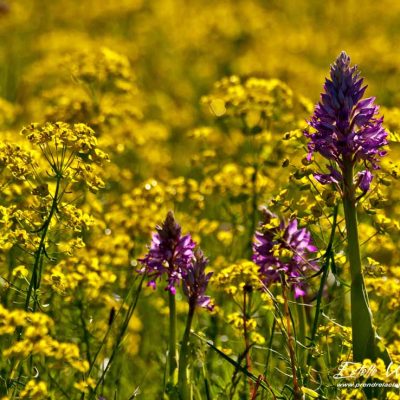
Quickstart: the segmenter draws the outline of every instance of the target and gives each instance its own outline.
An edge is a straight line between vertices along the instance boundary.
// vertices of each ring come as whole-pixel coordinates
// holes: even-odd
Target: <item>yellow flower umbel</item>
[[[244,344],[244,352],[246,363],[246,367],[249,372],[252,368],[251,349],[254,344],[261,345],[265,343],[265,338],[257,332],[257,321],[256,317],[257,311],[254,307],[253,297],[255,292],[264,287],[258,275],[258,266],[250,261],[244,260],[236,264],[224,268],[212,278],[212,283],[231,297],[239,311],[230,312],[227,316],[227,321],[234,329],[236,335],[243,338]],[[249,380],[250,388],[253,384]]]
[[[2,351],[3,357],[13,361],[14,365],[23,365],[24,360],[30,357],[36,361],[35,366],[40,372],[45,364],[47,369],[51,365],[53,368],[72,369],[71,373],[85,373],[89,366],[87,362],[81,358],[79,348],[75,343],[61,342],[53,338],[52,333],[54,329],[54,321],[46,315],[40,312],[33,313],[16,309],[10,310],[0,306],[0,336],[10,345]],[[47,390],[45,382],[30,380],[20,393],[21,398],[32,399],[42,399],[47,398]],[[9,340],[18,328],[24,329],[24,337],[19,341],[10,342]],[[12,377],[13,371],[12,368],[10,377]],[[14,388],[17,392],[18,387]]]
[[[28,382],[20,393],[21,399],[38,400],[43,400],[48,398],[48,394],[47,387],[46,383],[43,381],[36,381],[32,379],[32,380],[28,381]]]
[[[100,164],[104,161],[108,161],[108,156],[104,152],[97,148],[97,140],[94,131],[86,125],[80,123],[71,125],[63,122],[41,124],[33,123],[27,127],[23,128],[22,132],[31,143],[39,147],[44,157],[50,166],[55,178],[68,180],[71,182],[83,181],[88,185],[89,189],[95,192],[104,186],[103,182],[96,172],[92,164]]]
[[[258,273],[259,267],[254,263],[250,261],[244,261],[230,266],[223,269],[213,277],[212,276],[211,282],[228,294],[234,297],[237,296],[241,297],[244,290],[254,290],[261,289],[263,286]]]
[[[248,133],[253,133],[260,128],[262,121],[275,121],[284,116],[284,118],[293,118],[292,112],[294,105],[294,96],[292,90],[284,83],[277,79],[263,79],[252,77],[243,80],[237,76],[232,76],[224,78],[216,83],[212,94],[202,98],[203,104],[207,104],[212,112],[218,117],[230,116],[241,119],[249,131]]]

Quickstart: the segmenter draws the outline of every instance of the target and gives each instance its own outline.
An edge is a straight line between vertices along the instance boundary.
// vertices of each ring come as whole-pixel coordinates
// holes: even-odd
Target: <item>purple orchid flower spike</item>
[[[324,91],[321,95],[320,102],[316,105],[314,113],[308,123],[315,131],[311,133],[305,130],[305,135],[309,138],[307,159],[311,159],[313,153],[318,153],[334,163],[329,167],[330,174],[315,174],[315,178],[322,184],[341,182],[346,162],[355,165],[360,161],[368,167],[368,174],[364,173],[358,183],[362,191],[368,190],[372,179],[371,171],[379,168],[379,159],[387,153],[382,149],[387,143],[387,131],[382,127],[383,119],[377,117],[379,108],[375,103],[375,97],[362,99],[367,86],[363,85],[363,80],[360,76],[356,66],[350,66],[350,57],[343,51],[331,67],[330,77],[325,80]]]
[[[189,306],[192,307],[198,306],[212,311],[214,307],[209,296],[204,295],[213,272],[205,273],[206,266],[208,265],[209,260],[204,255],[200,249],[195,250],[195,257],[192,268],[188,270],[187,274],[183,280],[183,288],[184,294],[189,298]]]
[[[363,98],[366,88],[355,66],[350,66],[350,57],[343,51],[331,67],[330,78],[325,80],[324,91],[308,124],[315,130],[304,134],[309,138],[307,159],[311,159],[313,153],[317,152],[330,161],[329,174],[318,173],[313,176],[322,184],[335,183],[341,192],[347,233],[347,252],[351,276],[351,308],[353,361],[361,362],[365,359],[375,360],[380,357],[388,365],[391,361],[390,356],[374,327],[373,317],[363,276],[362,263],[358,229],[357,203],[360,197],[369,191],[373,177],[372,171],[378,169],[380,160],[387,152],[382,148],[387,144],[387,133],[382,125],[384,119],[377,116],[379,107],[375,103],[375,97]],[[363,192],[359,197],[356,192],[357,187]]]
[[[172,294],[176,294],[176,288],[186,276],[191,267],[194,256],[194,249],[196,245],[189,234],[182,236],[180,226],[176,221],[172,212],[173,211],[169,211],[163,225],[155,227],[157,232],[153,234],[151,243],[147,255],[139,260],[144,266],[139,272],[146,273],[150,279],[148,286],[156,289],[156,280],[165,275],[168,283],[166,290],[170,291]]]
[[[281,281],[281,273],[284,273],[294,292],[296,298],[305,295],[307,286],[305,279],[309,271],[318,269],[314,261],[310,261],[310,255],[318,250],[312,243],[311,233],[304,228],[299,228],[297,220],[293,219],[287,223],[277,217],[268,210],[264,209],[264,220],[260,228],[255,234],[255,238],[253,246],[253,261],[260,267],[259,271],[262,279],[267,286],[273,283]]]

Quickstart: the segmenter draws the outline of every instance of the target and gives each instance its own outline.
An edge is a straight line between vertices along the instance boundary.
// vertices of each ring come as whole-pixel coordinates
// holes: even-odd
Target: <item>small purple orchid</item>
[[[328,167],[331,173],[325,174],[314,174],[315,178],[322,184],[343,182],[343,171],[346,165],[354,165],[358,162],[364,163],[365,169],[358,174],[358,185],[363,192],[368,191],[372,180],[372,175],[371,171],[379,168],[380,157],[384,156],[387,152],[382,149],[387,143],[387,133],[382,125],[384,119],[377,117],[379,107],[374,103],[375,97],[362,99],[367,86],[363,86],[363,80],[360,76],[356,66],[350,66],[350,57],[343,51],[331,67],[330,79],[326,79],[324,87],[325,92],[321,94],[320,102],[316,105],[314,113],[308,124],[316,131],[312,132],[305,131],[305,135],[309,138],[307,159],[310,159],[315,151],[334,163]]]
[[[310,253],[316,252],[317,248],[312,244],[311,233],[304,228],[299,229],[297,220],[293,219],[288,223],[280,220],[268,210],[264,209],[264,219],[260,228],[255,234],[255,240],[253,246],[253,255],[252,260],[260,267],[259,271],[262,279],[266,285],[281,281],[281,273],[284,273],[288,282],[292,287],[296,298],[306,294],[306,288],[305,279],[308,271],[318,269],[314,262],[309,260]]]
[[[191,268],[194,257],[194,249],[196,245],[189,234],[182,236],[180,226],[176,221],[172,212],[169,211],[163,225],[155,227],[157,232],[153,234],[151,244],[148,252],[146,256],[139,260],[145,267],[138,272],[147,273],[150,279],[148,286],[156,288],[156,280],[160,278],[165,274],[167,277],[168,284],[166,290],[170,291],[172,294],[176,294],[176,286],[187,276],[188,272]]]
[[[204,272],[209,261],[204,255],[200,249],[195,250],[195,257],[192,268],[189,269],[187,274],[183,280],[183,291],[189,300],[189,306],[193,307],[198,306],[212,311],[214,307],[209,296],[204,295],[213,272],[206,273]]]

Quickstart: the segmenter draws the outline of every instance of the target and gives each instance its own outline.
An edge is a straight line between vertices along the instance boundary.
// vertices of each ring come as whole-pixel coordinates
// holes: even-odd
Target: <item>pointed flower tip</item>
[[[164,222],[164,226],[166,227],[170,227],[171,228],[175,226],[176,225],[178,225],[175,219],[175,217],[173,211],[169,210],[171,211],[168,211],[166,218]]]
[[[172,210],[169,210],[167,214],[167,215],[166,219],[168,220],[172,219],[173,220],[175,219],[174,214]]]
[[[339,76],[348,71],[351,75],[357,71],[357,66],[350,67],[351,61],[350,56],[344,51],[342,51],[331,66],[331,77],[335,80],[334,76],[339,74]]]
[[[160,226],[157,230],[163,237],[168,238],[177,238],[180,236],[181,232],[181,228],[179,224],[176,220],[173,212],[171,210],[169,211],[168,211],[167,215],[161,227]]]
[[[349,64],[350,62],[350,56],[345,52],[347,51],[342,50],[337,59],[337,61],[340,61],[345,64]]]

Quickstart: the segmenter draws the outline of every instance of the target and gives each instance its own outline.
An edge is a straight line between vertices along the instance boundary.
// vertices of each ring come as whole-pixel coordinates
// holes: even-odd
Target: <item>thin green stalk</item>
[[[177,328],[176,327],[177,323],[176,318],[176,302],[175,295],[169,292],[169,350],[168,354],[169,366],[169,372],[170,382],[174,382],[174,377],[176,369],[178,364],[177,360],[176,337],[176,332]]]
[[[291,370],[292,371],[293,389],[294,400],[302,400],[303,396],[299,384],[297,373],[297,365],[295,352],[294,348],[295,340],[292,334],[292,329],[290,313],[288,301],[286,282],[284,277],[282,273],[282,293],[284,310],[284,314],[286,318],[286,330],[288,339],[288,343],[287,343],[289,351]]]
[[[332,257],[332,253],[333,245],[337,223],[338,206],[336,205],[334,209],[333,216],[333,220],[329,242],[326,250],[324,256],[324,263],[322,267],[323,272],[317,297],[317,302],[314,320],[313,323],[311,339],[313,345],[315,340],[318,328],[319,316],[321,308],[322,299],[323,291],[327,278],[329,270],[330,261]]]
[[[347,234],[347,245],[351,276],[351,315],[352,331],[353,353],[353,360],[357,362],[361,362],[365,359],[375,360],[379,357],[383,359],[386,363],[390,363],[390,358],[386,350],[383,351],[379,349],[378,344],[379,339],[374,328],[372,313],[369,305],[368,296],[366,289],[362,272],[356,205],[355,187],[353,181],[353,177],[354,173],[352,160],[346,160],[344,167],[344,185],[343,202]]]
[[[204,385],[206,397],[206,400],[210,400],[212,399],[211,395],[209,382],[207,376],[207,375],[204,364],[203,365],[203,369]]]
[[[253,238],[255,229],[256,229],[257,217],[257,211],[258,197],[257,188],[258,172],[259,166],[257,160],[253,165],[254,170],[251,178],[252,186],[251,209],[250,231],[249,236],[249,244],[248,249],[250,255],[252,251]]]
[[[297,346],[297,357],[299,361],[300,366],[303,367],[305,359],[304,346],[306,339],[306,322],[305,307],[303,304],[296,302],[297,319],[299,328],[298,331],[299,332],[298,337],[298,341],[301,345],[302,346]]]
[[[182,400],[190,400],[191,396],[190,392],[190,388],[188,378],[188,371],[187,371],[189,359],[190,339],[190,333],[194,315],[195,311],[195,304],[189,304],[189,310],[187,318],[186,325],[182,341],[179,357],[178,379],[178,383],[180,398]]]
[[[61,183],[62,175],[56,174],[56,187],[49,214],[47,218],[41,227],[37,232],[42,232],[38,248],[35,253],[34,265],[33,266],[31,278],[28,289],[24,307],[25,311],[29,311],[30,299],[34,293],[34,300],[33,311],[35,311],[38,303],[36,292],[40,286],[41,274],[43,259],[43,255],[45,251],[45,241],[52,218],[57,208]],[[17,341],[22,340],[23,331],[22,327],[18,327],[15,332]],[[9,375],[13,375],[16,364],[15,360],[13,360]],[[22,363],[19,372],[19,378],[22,373]],[[30,356],[30,360],[32,363],[32,356]]]
[[[319,324],[319,318],[321,310],[323,292],[328,276],[330,263],[332,259],[333,255],[332,251],[336,228],[337,224],[338,206],[335,205],[333,213],[333,219],[330,236],[329,242],[326,250],[324,256],[324,263],[321,268],[323,272],[322,275],[318,292],[317,297],[317,301],[311,335],[311,343],[307,358],[307,365],[309,366],[308,373],[305,378],[304,385],[306,385],[310,376],[311,368],[312,351],[314,346]]]
[[[80,316],[80,321],[82,325],[83,333],[83,338],[85,343],[86,349],[86,354],[87,360],[91,366],[92,362],[90,344],[90,334],[87,328],[87,325],[85,320],[84,311],[84,306],[81,300],[79,300],[78,303],[79,312]]]
[[[205,343],[215,352],[223,359],[232,365],[237,371],[241,372],[248,377],[251,378],[254,383],[257,383],[260,379],[249,371],[237,361],[231,358],[213,344],[212,341],[208,340],[201,336],[193,332],[191,334],[201,341]],[[263,379],[263,381],[259,383],[262,388],[273,393],[273,389],[266,384]]]
[[[103,370],[100,377],[97,382],[95,387],[90,394],[89,399],[95,399],[97,391],[100,385],[103,381],[117,354],[127,329],[132,316],[136,308],[140,295],[145,275],[143,275],[137,288],[135,296],[132,300],[127,311],[126,316],[123,322],[119,333],[116,338],[109,360],[106,367]]]
[[[115,322],[121,313],[124,308],[127,301],[130,297],[134,290],[134,285],[139,275],[136,275],[136,276],[133,281],[130,285],[131,288],[122,302],[116,314],[113,319],[109,322],[108,328],[93,358],[88,372],[89,377],[94,367],[98,357],[101,351],[107,342]]]
[[[257,221],[258,201],[258,193],[257,188],[258,182],[258,178],[260,166],[260,160],[259,162],[261,148],[260,145],[257,145],[257,140],[254,134],[251,134],[249,143],[252,149],[252,155],[253,159],[252,163],[253,171],[251,178],[251,189],[250,222],[249,241],[248,245],[246,249],[246,254],[251,256],[254,232],[256,228]],[[243,134],[248,136],[250,129],[245,120],[243,120]],[[260,120],[260,124],[263,122]]]
[[[62,175],[57,174],[56,189],[53,198],[50,211],[48,216],[41,228],[42,232],[40,242],[35,254],[35,258],[30,282],[25,303],[25,311],[28,311],[32,292],[36,292],[40,286],[41,268],[41,261],[43,254],[45,251],[45,241],[50,224],[53,216],[57,208],[59,193],[61,182]],[[35,303],[36,306],[36,300]]]
[[[268,374],[269,363],[272,351],[272,346],[276,324],[276,319],[277,318],[273,317],[272,325],[270,333],[270,338],[268,343],[267,356],[267,357],[264,370],[264,376],[267,376]]]
[[[248,292],[250,297],[251,292],[247,290],[247,289],[246,285],[244,288],[243,297],[243,333],[245,345],[245,355],[246,367],[248,371],[251,371],[251,362],[250,347],[248,330],[247,329],[247,325],[248,315],[250,315],[250,307],[248,307],[247,303],[247,294]],[[253,385],[251,379],[249,378],[249,382],[250,397],[253,391]],[[246,390],[246,380],[245,382],[245,392]]]

